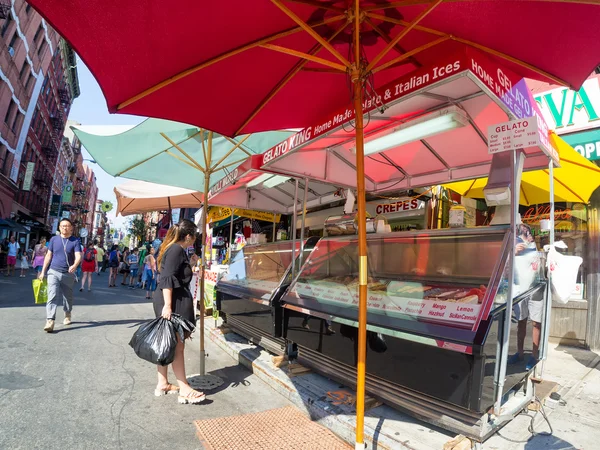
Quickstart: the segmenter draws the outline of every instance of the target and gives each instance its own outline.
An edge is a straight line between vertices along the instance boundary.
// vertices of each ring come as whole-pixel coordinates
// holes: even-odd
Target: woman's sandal
[[[178,403],[183,404],[198,404],[203,402],[206,398],[205,394],[197,391],[196,390],[192,390],[185,396],[179,395],[178,399]]]
[[[163,395],[179,393],[179,387],[176,386],[169,383],[165,389],[155,389],[154,394],[157,397],[163,396]]]

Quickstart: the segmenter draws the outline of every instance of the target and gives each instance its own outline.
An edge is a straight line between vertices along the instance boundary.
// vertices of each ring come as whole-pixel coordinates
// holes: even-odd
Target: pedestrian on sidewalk
[[[145,279],[143,282],[145,286],[146,290],[146,298],[149,299],[151,298],[153,292],[156,291],[157,283],[157,279],[156,260],[154,256],[155,252],[154,248],[151,246],[149,255],[145,257],[144,268],[144,273]]]
[[[100,271],[101,271],[104,259],[105,252],[103,248],[99,244],[95,243],[96,256],[97,266],[96,272],[98,276],[100,275]]]
[[[21,267],[20,265],[21,271],[20,275],[21,279],[26,277],[26,272],[29,269],[28,256],[26,251],[22,251],[21,256]]]
[[[186,251],[187,247],[193,244],[196,240],[197,226],[192,222],[185,219],[170,228],[161,247],[161,251],[157,262],[160,274],[159,290],[155,291],[153,298],[155,316],[170,320],[173,312],[195,324],[195,315],[193,307],[193,299],[188,287],[192,277],[192,271]],[[185,369],[185,359],[184,355],[185,343],[177,336],[178,340],[172,365],[179,387],[175,387],[168,382],[168,366],[157,366],[158,372],[158,381],[155,391],[156,396],[179,391],[178,403],[187,404],[198,404],[205,400],[205,394],[195,390],[188,384]]]
[[[33,266],[39,274],[42,270],[44,262],[45,257],[48,250],[47,246],[47,242],[45,237],[41,237],[40,242],[34,246],[34,255]]]
[[[82,269],[83,274],[81,282],[80,292],[84,290],[86,278],[88,281],[88,292],[92,291],[91,290],[92,280],[92,274],[96,272],[97,268],[96,258],[97,252],[92,242],[90,242],[87,247],[83,256]]]
[[[120,264],[119,269],[119,273],[123,274],[122,275],[122,278],[121,285],[126,286],[128,285],[128,279],[130,271],[128,260],[130,254],[130,250],[129,249],[125,249],[122,255]]]
[[[75,272],[80,263],[82,258],[79,239],[73,236],[73,224],[69,219],[63,218],[59,223],[60,235],[51,238],[45,258],[42,270],[39,275],[39,279],[43,279],[48,273],[48,299],[46,307],[46,314],[47,318],[44,330],[49,333],[53,331],[59,295],[62,298],[63,308],[65,316],[63,324],[67,325],[71,324],[71,317],[73,305],[73,287],[75,279]]]
[[[121,257],[118,245],[114,244],[111,249],[108,265],[109,265],[109,272],[108,287],[115,287],[118,274],[119,261]]]
[[[129,288],[134,289],[136,284],[134,284],[137,279],[138,269],[139,271],[139,265],[138,248],[134,248],[131,253],[127,258],[127,262],[129,266],[130,274],[130,281]]]
[[[16,238],[13,234],[10,238],[8,245],[7,264],[7,269],[6,276],[10,276],[14,275],[17,258],[18,253],[20,249],[18,242],[16,242]]]

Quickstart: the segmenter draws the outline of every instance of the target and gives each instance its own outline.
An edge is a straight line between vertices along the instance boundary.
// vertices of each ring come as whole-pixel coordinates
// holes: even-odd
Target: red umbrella
[[[495,58],[519,75],[578,88],[599,62],[600,42],[595,32],[600,19],[600,2],[592,0],[497,0],[493,1],[409,0],[233,0],[217,2],[182,0],[168,3],[156,0],[29,0],[32,5],[70,42],[98,80],[111,111],[157,117],[198,125],[226,135],[305,126],[347,105],[351,115],[356,112],[358,216],[365,217],[363,150],[363,98],[372,99],[375,89],[457,50],[462,46],[471,46]],[[363,442],[364,387],[366,328],[367,261],[365,223],[359,220],[360,287],[357,398],[357,449]]]

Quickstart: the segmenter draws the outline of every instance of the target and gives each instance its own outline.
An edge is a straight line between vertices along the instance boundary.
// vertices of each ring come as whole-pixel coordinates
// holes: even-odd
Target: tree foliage
[[[146,238],[147,230],[148,232],[148,227],[146,223],[143,219],[143,216],[136,216],[130,220],[129,225],[129,230],[128,228],[129,233],[137,239],[137,242],[144,242]]]

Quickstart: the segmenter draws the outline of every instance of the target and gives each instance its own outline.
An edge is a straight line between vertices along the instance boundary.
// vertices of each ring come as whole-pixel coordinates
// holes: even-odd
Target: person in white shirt
[[[17,263],[17,257],[20,247],[14,235],[12,235],[8,244],[7,269],[6,276],[10,276],[14,275],[15,271],[16,261]]]

